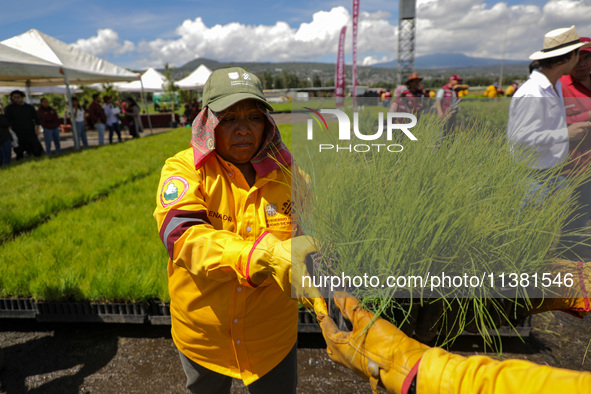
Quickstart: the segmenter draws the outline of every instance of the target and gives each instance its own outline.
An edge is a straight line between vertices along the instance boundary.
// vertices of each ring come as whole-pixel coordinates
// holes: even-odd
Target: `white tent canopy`
[[[51,84],[53,80],[58,81],[63,85],[64,77],[60,72],[60,66],[30,54],[0,43],[0,79],[3,85],[12,86],[25,86],[27,80],[33,78],[49,82]]]
[[[137,75],[123,68],[94,56],[34,29],[32,29],[22,34],[2,41],[2,49],[8,47],[13,49],[1,50],[1,57],[8,57],[0,62],[0,82],[7,85],[24,86],[29,90],[31,86],[46,86],[61,85],[65,83],[70,113],[73,111],[69,86],[71,82],[76,84],[119,81],[128,81],[137,79]],[[73,122],[73,134],[76,148],[79,148],[78,134]],[[28,57],[13,51],[28,53]],[[15,68],[15,62],[22,65]],[[19,61],[15,55],[21,56]]]
[[[202,89],[206,82],[212,72],[209,68],[202,64],[197,68],[190,74],[186,77],[176,82],[176,86],[183,90],[189,90]]]
[[[153,68],[149,68],[148,70],[141,75],[141,80],[136,80],[132,82],[126,83],[118,83],[114,84],[114,89],[121,92],[142,92],[142,83],[143,85],[143,92],[155,92],[162,91],[166,89],[167,80],[164,75]]]
[[[46,94],[50,93],[57,94],[67,94],[67,90],[68,88],[64,85],[56,85],[54,86],[35,86],[30,88],[31,94]],[[0,86],[0,94],[8,94],[19,87],[13,86]],[[83,92],[78,86],[74,85],[69,85],[70,93],[78,93]]]
[[[4,45],[37,57],[48,63],[59,66],[63,70],[64,75],[48,78],[41,78],[42,76],[32,73],[21,75],[20,81],[29,81],[29,86],[37,86],[60,85],[64,84],[64,78],[68,77],[69,83],[84,84],[99,82],[128,81],[137,79],[137,75],[121,67],[92,55],[45,34],[35,29],[32,29],[22,34],[2,41]],[[6,74],[0,71],[0,75]],[[2,77],[2,81],[7,80]]]

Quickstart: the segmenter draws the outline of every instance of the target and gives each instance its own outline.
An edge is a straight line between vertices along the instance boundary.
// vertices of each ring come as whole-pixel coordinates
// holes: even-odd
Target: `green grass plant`
[[[107,196],[82,207],[62,212],[30,232],[0,246],[2,261],[0,265],[0,296],[31,297],[40,300],[140,301],[152,298],[168,301],[166,268],[167,254],[159,238],[155,220],[152,216],[159,177],[158,171],[148,176],[120,187]]]
[[[59,212],[86,204],[91,201],[126,183],[155,171],[163,164],[165,159],[170,156],[182,146],[188,146],[190,135],[190,129],[181,129],[176,132],[152,136],[119,144],[87,149],[57,158],[45,157],[18,165],[0,169],[0,188],[3,192],[3,197],[0,201],[0,242],[23,231],[33,228],[47,220]]]
[[[573,208],[570,197],[575,187],[588,178],[589,173],[572,179],[561,189],[545,180],[552,193],[545,198],[543,190],[532,192],[532,180],[544,181],[540,174],[528,168],[528,152],[512,152],[498,126],[498,120],[481,116],[486,113],[494,117],[501,109],[470,104],[471,113],[481,112],[467,125],[462,125],[443,143],[440,139],[440,121],[432,114],[423,116],[413,131],[418,140],[378,141],[385,144],[397,142],[405,147],[399,154],[373,150],[367,153],[329,150],[318,152],[316,134],[313,142],[305,140],[305,124],[293,124],[292,148],[300,166],[311,176],[311,193],[293,197],[301,226],[320,241],[322,264],[327,275],[378,276],[382,285],[388,276],[406,276],[465,275],[482,277],[484,273],[545,273],[556,254],[556,238]],[[485,326],[493,326],[495,312],[485,306],[486,298],[513,297],[528,301],[533,288],[518,286],[502,294],[489,286],[430,290],[409,285],[387,287],[353,286],[348,289],[370,303],[376,311],[384,313],[393,308],[400,308],[399,299],[413,299],[423,306],[426,300],[440,299],[445,306],[441,318],[454,322],[457,329],[475,323],[483,336],[493,342]],[[329,133],[323,137],[341,145],[368,144],[362,140],[336,141],[336,127],[329,126]],[[364,130],[374,130],[375,113],[365,117]],[[458,332],[442,332],[439,343],[452,341]],[[460,304],[450,308],[458,299]],[[511,319],[505,314],[506,324]]]

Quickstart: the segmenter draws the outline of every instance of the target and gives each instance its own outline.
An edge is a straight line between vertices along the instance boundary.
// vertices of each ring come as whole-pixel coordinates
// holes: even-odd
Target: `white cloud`
[[[120,42],[118,33],[111,29],[99,29],[96,36],[91,37],[87,39],[78,39],[75,43],[71,44],[75,47],[93,55],[98,56],[112,51],[115,55],[118,55],[135,50],[135,45],[130,41],[126,40],[122,43]]]
[[[342,7],[336,7],[328,11],[321,11],[314,14],[311,22],[302,24],[296,29],[290,27],[287,23],[279,21],[272,25],[248,25],[237,23],[222,25],[207,26],[201,17],[191,20],[185,20],[181,26],[176,29],[179,39],[169,40],[162,39],[139,43],[139,51],[163,63],[170,62],[178,66],[198,57],[211,58],[222,61],[236,60],[243,61],[279,61],[316,59],[328,53],[336,52],[340,28],[351,20],[348,11]]]
[[[544,33],[554,29],[575,24],[580,35],[591,35],[591,23],[588,17],[591,13],[591,0],[550,0],[541,8],[534,5],[519,5],[509,6],[503,2],[494,3],[490,6],[482,0],[443,0],[437,1],[419,0],[417,8],[417,26],[416,49],[419,54],[446,52],[459,52],[473,56],[502,58],[504,52],[507,58],[526,60],[529,55],[542,47]]]
[[[390,59],[386,56],[379,58],[376,56],[368,56],[364,57],[361,63],[364,66],[370,66],[379,63],[387,62],[393,59]]]
[[[199,17],[193,20],[185,20],[176,31],[180,38],[172,40],[157,40],[139,43],[139,51],[163,64],[167,62],[180,65],[199,57],[211,58],[222,61],[299,61],[306,60],[313,61],[327,55],[336,55],[340,31],[343,26],[347,26],[346,48],[350,53],[352,46],[352,37],[351,16],[348,10],[341,6],[327,11],[316,12],[312,17],[311,22],[301,24],[296,28],[290,27],[287,23],[279,21],[272,25],[246,25],[238,23],[209,26]],[[366,52],[389,50],[395,51],[396,29],[386,19],[390,14],[380,11],[375,13],[361,12],[359,17],[358,48]]]
[[[79,40],[75,45],[96,55],[111,52],[117,55],[134,51],[134,56],[143,60],[136,62],[136,67],[163,66],[166,62],[177,67],[198,57],[210,58],[220,61],[312,61],[335,59],[341,27],[347,25],[346,52],[350,55],[352,46],[351,12],[341,5],[326,11],[322,10],[313,14],[310,21],[293,27],[282,21],[278,21],[271,25],[250,25],[235,23],[210,25],[200,17],[191,20],[187,19],[175,29],[176,37],[171,39],[160,38],[135,44],[128,41],[121,42],[116,32],[110,29],[99,30],[97,36]],[[417,12],[415,46],[417,55],[440,53],[462,53],[473,56],[517,59],[526,60],[531,53],[541,48],[544,34],[550,30],[575,24],[580,35],[591,36],[591,0],[548,0],[543,6],[531,5],[509,5],[504,1],[488,2],[481,0],[417,0]],[[370,64],[378,61],[397,58],[398,37],[396,23],[391,22],[391,15],[385,11],[365,12],[362,4],[359,21],[358,40],[358,59],[364,59],[360,64]]]

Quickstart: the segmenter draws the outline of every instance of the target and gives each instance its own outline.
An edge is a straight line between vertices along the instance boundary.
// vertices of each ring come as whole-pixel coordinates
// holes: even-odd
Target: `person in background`
[[[56,153],[61,155],[60,134],[60,120],[56,110],[50,106],[47,98],[43,97],[40,101],[40,104],[38,108],[38,112],[43,130],[46,154],[51,155],[51,143],[54,143]]]
[[[516,91],[511,100],[507,133],[508,142],[512,146],[530,147],[535,153],[535,161],[529,165],[538,170],[547,170],[563,163],[567,157],[568,153],[569,141],[580,142],[591,122],[576,122],[567,127],[565,110],[562,92],[562,84],[559,79],[563,75],[569,73],[578,62],[580,48],[587,45],[581,42],[574,26],[568,28],[557,29],[547,33],[544,39],[544,49],[529,56],[533,62],[529,65],[532,71],[528,80]]]
[[[566,122],[568,126],[578,122],[589,122],[591,118],[591,47],[581,47],[579,54],[579,60],[569,74],[560,77],[566,112]],[[580,231],[585,227],[591,216],[591,180],[579,186],[575,192],[576,203],[578,207],[568,220],[563,230],[565,232]],[[579,173],[588,170],[591,163],[591,138],[588,128],[581,141],[571,141],[569,145],[569,155],[565,168],[565,174]],[[566,243],[571,257],[577,256],[582,259],[591,260],[591,251],[588,245],[588,238],[580,235],[563,236],[562,243]],[[586,37],[581,37],[581,42],[590,43],[591,39]]]
[[[407,112],[412,113],[419,119],[423,108],[423,101],[425,97],[427,97],[420,85],[420,83],[423,79],[416,73],[410,75],[405,83],[407,89],[403,89],[399,96],[395,98],[395,99],[390,106],[389,112]]]
[[[392,94],[390,90],[386,89],[383,93],[383,103],[384,107],[389,108],[391,103]]]
[[[508,97],[512,97],[517,89],[518,88],[518,84],[514,82],[513,83],[509,85],[505,91],[506,96]]]
[[[579,145],[591,126],[591,121],[577,122],[567,125],[566,113],[563,96],[561,77],[570,73],[578,62],[580,48],[587,47],[589,43],[581,42],[574,25],[568,28],[557,29],[547,33],[544,38],[544,47],[530,56],[533,61],[530,65],[531,73],[528,80],[518,89],[511,99],[507,131],[507,140],[511,150],[529,154],[527,165],[540,176],[530,178],[531,190],[525,198],[524,204],[537,203],[557,189],[564,186],[567,181],[566,175],[555,171],[562,169],[568,156],[570,144]],[[574,249],[569,235],[563,232],[559,248],[565,258],[573,258]]]
[[[458,74],[454,74],[449,77],[449,82],[437,91],[435,106],[437,111],[438,117],[444,121],[441,130],[443,140],[452,130],[455,124],[456,117],[459,109],[459,103],[458,90],[462,90],[466,87],[460,84],[463,80]]]
[[[84,147],[88,147],[88,143],[85,124],[85,112],[79,102],[78,98],[74,97],[72,99],[72,105],[74,113],[74,117],[70,117],[71,121],[75,122],[76,129],[79,138],[81,142]]]
[[[33,106],[24,101],[25,95],[23,91],[15,90],[10,93],[11,104],[6,107],[5,112],[10,128],[15,132],[19,142],[18,147],[13,148],[16,154],[16,159],[19,160],[23,158],[25,152],[36,157],[42,156],[44,152],[38,137],[40,133],[41,121],[38,113]]]
[[[5,165],[9,165],[11,160],[13,141],[12,136],[9,129],[9,124],[7,119],[4,113],[4,108],[0,102],[0,166]]]
[[[127,102],[124,98],[124,100],[121,100],[121,108],[122,120],[121,118],[122,124],[122,130],[123,132],[126,128],[130,135],[132,134],[131,130],[130,125],[132,121],[131,117],[128,113],[127,108]]]
[[[88,112],[91,122],[94,126],[98,133],[99,145],[104,145],[104,139],[106,127],[106,116],[103,108],[100,104],[100,96],[97,92],[91,96],[93,100],[88,108]]]
[[[113,135],[114,131],[117,134],[119,142],[122,142],[121,131],[118,115],[120,113],[120,109],[114,106],[110,96],[103,96],[104,103],[103,107],[106,117],[106,125],[109,130],[109,143],[112,144],[113,142]]]
[[[143,127],[140,114],[142,113],[139,106],[131,96],[126,99],[127,103],[126,110],[127,114],[130,118],[129,130],[133,138],[140,138],[140,133],[143,132]]]
[[[498,91],[498,83],[496,82],[490,85],[489,85],[484,94],[484,97],[488,97],[492,98],[497,97],[499,96]]]

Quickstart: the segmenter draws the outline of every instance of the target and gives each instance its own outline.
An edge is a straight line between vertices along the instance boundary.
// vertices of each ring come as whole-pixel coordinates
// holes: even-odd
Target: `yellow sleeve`
[[[467,393],[494,394],[517,393],[524,394],[586,393],[591,392],[591,373],[563,369],[540,365],[527,361],[514,359],[503,361],[495,360],[485,356],[473,356],[468,358],[450,353],[440,348],[433,348],[425,352],[420,362],[417,375],[417,393]]]
[[[203,172],[195,169],[187,158],[180,154],[167,161],[162,170],[157,195],[157,206],[154,213],[158,226],[160,237],[167,250],[169,257],[173,264],[184,268],[194,275],[221,281],[236,279],[248,286],[244,273],[248,258],[266,258],[264,250],[254,249],[254,242],[246,241],[239,235],[230,231],[214,228],[208,216],[208,206],[204,188]]]

